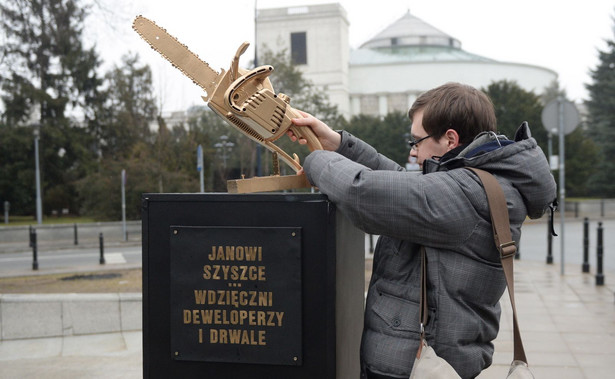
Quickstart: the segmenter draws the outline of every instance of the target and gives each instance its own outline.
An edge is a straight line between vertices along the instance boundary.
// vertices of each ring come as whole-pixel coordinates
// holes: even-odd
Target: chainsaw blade
[[[183,44],[152,21],[142,16],[137,16],[133,23],[133,28],[150,46],[195,83],[207,92],[207,96],[211,98],[221,76],[221,75],[210,67],[207,63],[203,61]]]

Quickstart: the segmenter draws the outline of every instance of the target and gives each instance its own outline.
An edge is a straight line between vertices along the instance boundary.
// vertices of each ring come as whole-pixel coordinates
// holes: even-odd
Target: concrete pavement
[[[591,275],[581,273],[581,220],[567,220],[565,242],[566,248],[565,275],[561,275],[562,268],[559,252],[560,240],[554,239],[554,265],[545,264],[545,223],[526,223],[521,243],[521,260],[515,261],[515,286],[519,320],[527,357],[536,378],[611,378],[615,369],[615,274],[613,243],[608,241],[615,224],[613,220],[605,220],[605,286],[595,286],[595,221],[590,228]],[[0,378],[142,378],[142,335],[140,331],[121,330],[115,332],[92,334],[73,334],[56,337],[0,340]],[[500,333],[495,341],[494,364],[480,375],[478,379],[505,378],[513,353],[511,307],[506,293],[501,300],[502,314]],[[366,280],[371,274],[371,255],[366,252]],[[134,307],[132,312],[139,312],[139,307]],[[42,269],[38,274],[49,273]],[[367,251],[370,239],[366,239]],[[132,318],[141,318],[136,313]]]
[[[606,285],[596,287],[594,274],[582,274],[578,265],[568,265],[566,276],[560,276],[560,266],[522,260],[515,262],[515,286],[520,325],[528,359],[536,378],[602,378],[611,377],[615,367],[615,270],[605,271]],[[126,332],[0,341],[0,378],[142,378],[142,356],[141,331]],[[495,342],[494,364],[480,375],[479,379],[504,378],[513,355],[511,309],[507,294],[501,299],[502,311],[501,330]],[[366,261],[366,278],[371,274],[371,258]]]
[[[0,342],[0,378],[7,379],[45,378],[52,379],[93,378],[118,379],[142,378],[142,340],[140,331],[135,332],[114,333],[74,336],[4,341]]]
[[[605,273],[607,280],[605,286],[596,286],[594,274],[582,274],[579,265],[568,265],[566,269],[567,275],[560,276],[560,266],[528,261],[515,261],[515,297],[520,328],[528,361],[536,378],[603,378],[612,377],[615,367],[615,284],[614,272],[610,270]],[[502,311],[501,328],[495,343],[494,364],[480,375],[479,379],[504,378],[513,355],[512,330],[512,311],[508,297],[506,293],[501,300]]]

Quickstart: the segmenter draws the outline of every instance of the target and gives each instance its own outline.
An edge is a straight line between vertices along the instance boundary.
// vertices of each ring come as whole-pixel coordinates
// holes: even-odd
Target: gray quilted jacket
[[[522,224],[526,217],[537,218],[542,216],[556,196],[556,186],[544,155],[524,122],[513,141],[504,140],[497,143],[493,134],[482,134],[455,157],[431,168],[432,174],[408,172],[361,140],[342,131],[342,143],[337,152],[315,151],[306,158],[304,166],[308,179],[333,201],[358,227],[368,233],[381,235],[375,250],[373,270],[367,298],[361,350],[362,365],[375,373],[392,377],[407,378],[411,371],[419,342],[419,304],[420,245],[426,246],[428,265],[428,285],[429,321],[426,327],[427,340],[441,357],[445,358],[464,379],[474,377],[491,364],[494,348],[492,342],[498,334],[500,311],[499,301],[506,286],[498,252],[495,247],[486,196],[479,179],[471,171],[458,167],[465,166],[481,168],[493,174],[503,188],[507,201],[513,238],[518,244]]]

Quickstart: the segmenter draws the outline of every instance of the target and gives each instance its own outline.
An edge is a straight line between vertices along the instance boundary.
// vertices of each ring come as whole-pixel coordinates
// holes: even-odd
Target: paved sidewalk
[[[528,261],[515,261],[515,297],[520,328],[528,361],[536,378],[578,379],[583,378],[612,378],[615,368],[615,271],[605,271],[605,286],[596,286],[594,274],[582,274],[579,265],[567,265],[565,276],[561,276],[559,265],[548,265],[544,263]],[[513,356],[512,313],[508,293],[501,299],[502,313],[500,332],[495,342],[494,364],[480,375],[479,379],[504,378]]]
[[[119,379],[142,378],[142,332],[126,332],[91,335],[4,341],[0,342],[0,379],[27,379],[31,378],[62,379],[84,378],[93,379]]]
[[[596,287],[594,274],[582,274],[579,265],[568,265],[565,277],[560,276],[559,266],[524,260],[515,262],[515,287],[520,325],[528,359],[536,378],[611,378],[615,368],[615,271],[605,271],[606,286]],[[142,352],[141,331],[92,335],[7,341],[0,342],[0,379],[17,378],[142,378]],[[506,293],[502,300],[502,319],[500,333],[495,342],[496,351],[493,365],[480,375],[478,379],[505,378],[512,356],[512,321],[510,304]],[[366,276],[370,275],[371,260],[367,260]]]

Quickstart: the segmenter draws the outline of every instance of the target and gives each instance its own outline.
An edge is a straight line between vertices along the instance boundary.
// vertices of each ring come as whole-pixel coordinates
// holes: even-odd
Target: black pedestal
[[[226,378],[357,378],[359,374],[359,348],[363,319],[364,289],[364,234],[350,224],[323,195],[313,194],[145,194],[143,198],[143,348],[144,378],[197,377]]]

